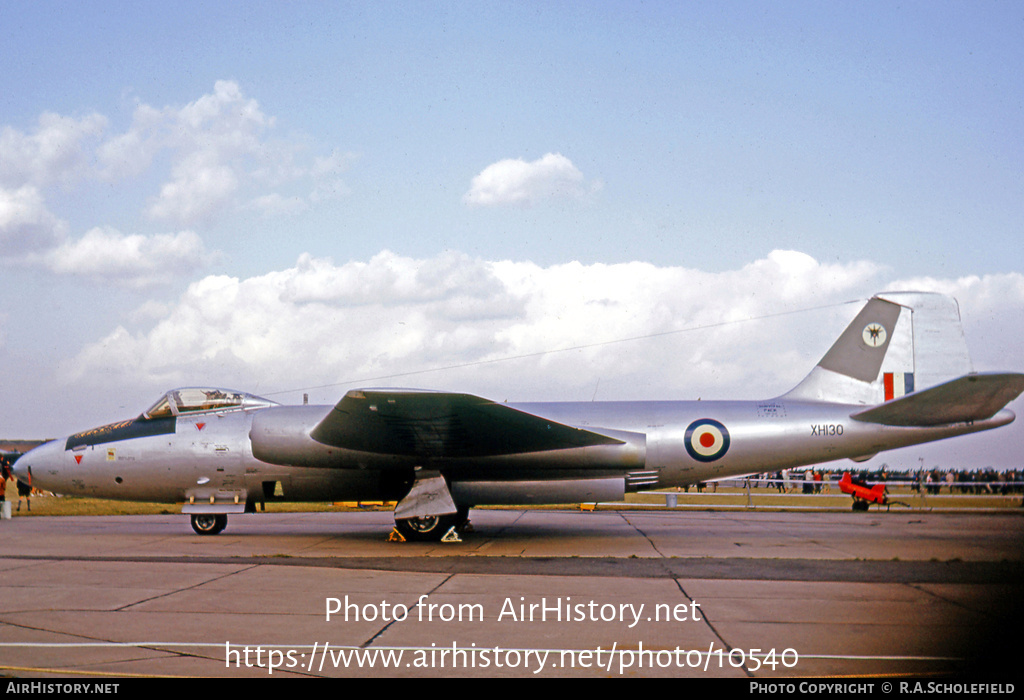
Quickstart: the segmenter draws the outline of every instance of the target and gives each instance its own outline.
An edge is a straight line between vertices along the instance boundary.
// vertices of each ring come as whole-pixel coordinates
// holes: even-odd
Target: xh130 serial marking
[[[847,458],[861,462],[882,451],[995,428],[1015,420],[1006,405],[1024,391],[1024,374],[973,372],[954,299],[928,293],[888,293],[871,298],[801,384],[782,396],[760,401],[681,401],[500,404],[468,394],[388,389],[350,390],[336,406],[284,406],[247,393],[212,388],[188,388],[171,391],[136,418],[53,440],[23,455],[12,468],[18,478],[57,493],[180,504],[200,535],[223,531],[229,514],[250,512],[269,501],[394,500],[396,526],[407,539],[436,540],[465,524],[472,506],[618,501],[628,492],[692,484],[723,477],[771,471]]]

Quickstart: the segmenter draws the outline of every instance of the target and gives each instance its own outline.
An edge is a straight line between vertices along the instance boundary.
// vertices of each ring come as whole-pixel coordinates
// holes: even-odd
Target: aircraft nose
[[[48,466],[55,467],[59,450],[57,441],[52,441],[39,446],[20,456],[11,467],[11,471],[15,478],[26,483],[32,483],[33,476],[41,473]]]

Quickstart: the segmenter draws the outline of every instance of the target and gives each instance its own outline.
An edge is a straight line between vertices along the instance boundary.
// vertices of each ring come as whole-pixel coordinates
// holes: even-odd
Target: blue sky
[[[168,385],[208,383],[269,392],[317,386],[679,329],[701,314],[737,317],[848,301],[886,288],[914,286],[958,294],[978,369],[1024,369],[1019,340],[1024,311],[1020,222],[1024,213],[1024,39],[1024,9],[1018,3],[570,3],[6,3],[0,10],[0,358],[6,369],[0,393],[0,433],[30,437],[63,433],[137,412]],[[501,363],[423,377],[440,387],[525,399],[590,398],[597,381],[605,398],[760,397],[782,392],[805,373],[847,321],[839,310],[767,358],[757,334],[727,357],[713,338],[689,339],[658,366],[632,366],[632,357],[660,355],[643,344],[559,366],[556,359],[503,370]],[[1015,461],[1020,441],[992,458]],[[331,388],[315,399],[334,402],[344,388]],[[309,339],[285,323],[301,317]],[[585,310],[602,304],[612,312],[591,317]],[[70,400],[57,409],[39,395]]]

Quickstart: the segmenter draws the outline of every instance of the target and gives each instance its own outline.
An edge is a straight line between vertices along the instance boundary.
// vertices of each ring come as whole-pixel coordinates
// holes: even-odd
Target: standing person
[[[0,510],[4,511],[0,514],[0,518],[6,519],[10,517],[9,505],[6,505],[6,482],[9,477],[9,473],[6,463],[0,469]]]
[[[17,480],[18,501],[18,505],[16,510],[20,512],[21,502],[22,498],[25,498],[27,505],[27,511],[31,512],[31,495],[32,487],[28,484],[20,480]]]

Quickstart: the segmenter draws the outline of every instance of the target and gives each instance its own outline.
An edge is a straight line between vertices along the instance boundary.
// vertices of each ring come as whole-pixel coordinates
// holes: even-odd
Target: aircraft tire
[[[451,527],[459,525],[459,519],[457,514],[440,516],[433,516],[421,518],[396,519],[395,524],[400,534],[408,541],[440,541]]]
[[[867,512],[870,504],[866,501],[854,501],[852,508],[853,511],[860,511]]]
[[[200,535],[215,535],[223,531],[227,524],[227,515],[221,514],[195,514],[191,516],[191,524],[194,531]]]

